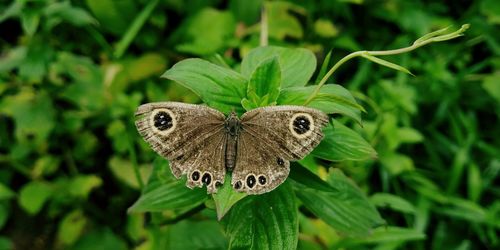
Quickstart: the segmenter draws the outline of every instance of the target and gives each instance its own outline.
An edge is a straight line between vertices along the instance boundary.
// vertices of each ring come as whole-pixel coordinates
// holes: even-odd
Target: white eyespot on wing
[[[301,139],[305,138],[311,135],[315,129],[315,125],[313,117],[310,114],[306,113],[297,113],[292,116],[292,117],[289,122],[289,129],[294,137]]]
[[[151,112],[149,119],[150,125],[153,131],[164,136],[166,136],[175,130],[175,129],[177,125],[177,118],[174,114],[170,109],[162,108],[155,110]]]

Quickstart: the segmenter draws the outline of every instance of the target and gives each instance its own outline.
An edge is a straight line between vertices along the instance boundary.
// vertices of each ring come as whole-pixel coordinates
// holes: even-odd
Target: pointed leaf
[[[414,76],[410,71],[402,66],[395,64],[385,60],[379,58],[368,54],[363,54],[362,56],[370,60],[371,61],[376,63],[402,72]]]
[[[263,195],[255,196],[249,196],[235,205],[231,211],[223,221],[226,225],[226,233],[230,238],[229,249],[294,249],[297,247],[298,233],[298,220],[297,209],[292,189],[290,183],[287,181],[271,192]]]
[[[217,214],[218,220],[221,220],[228,211],[239,201],[247,196],[247,194],[242,192],[236,192],[233,188],[231,184],[231,177],[226,173],[224,184],[216,193],[212,195],[214,200]]]
[[[162,77],[175,81],[187,88],[191,90],[196,94],[208,105],[224,113],[228,113],[234,108],[239,112],[243,111],[240,102],[246,95],[247,81],[242,75],[232,70],[222,67],[201,59],[187,59],[176,64],[170,69],[165,72]]]
[[[281,88],[286,88],[296,86],[302,86],[306,85],[314,72],[316,68],[316,59],[314,55],[310,50],[304,49],[276,47],[277,46],[268,46],[266,47],[259,47],[252,50],[244,57],[241,66],[241,71],[244,76],[250,77],[260,63],[267,59],[277,56],[281,70]]]
[[[342,86],[335,84],[326,84],[321,88],[319,93],[307,106],[321,110],[328,114],[340,114],[345,115],[355,120],[356,122],[361,123],[361,111],[365,110],[358,104],[350,92]],[[316,86],[308,86],[304,87],[296,87],[284,89],[281,90],[277,103],[281,105],[289,104],[290,105],[303,105],[308,98],[313,92]]]
[[[281,77],[281,73],[280,68],[277,57],[272,57],[260,63],[259,65],[252,74],[249,81],[247,92],[247,96],[257,107],[262,106],[267,106],[271,103],[275,103],[278,97],[280,88]],[[263,99],[267,96],[266,100]]]
[[[339,170],[335,170],[331,171],[327,183],[318,178],[311,178],[309,182],[317,183],[313,185],[304,185],[305,181],[299,177],[310,171],[296,164],[292,169],[291,177],[294,181],[294,186],[297,196],[310,211],[338,231],[345,234],[356,236],[365,236],[370,234],[374,228],[384,224],[385,222],[380,216],[378,212],[358,187]],[[327,184],[331,188],[324,188]],[[320,190],[314,187],[322,187]]]
[[[334,120],[333,125],[329,124],[326,128],[323,129],[325,136],[321,143],[313,150],[312,155],[323,159],[332,161],[355,160],[362,160],[373,159],[377,157],[377,154],[373,147],[356,132]]]
[[[128,212],[147,212],[169,210],[187,210],[195,207],[204,202],[207,198],[206,189],[194,188],[196,189],[189,189],[185,184],[185,178],[177,179],[173,177],[168,166],[164,160],[160,161],[156,161],[152,175],[142,194],[136,202],[129,208]]]

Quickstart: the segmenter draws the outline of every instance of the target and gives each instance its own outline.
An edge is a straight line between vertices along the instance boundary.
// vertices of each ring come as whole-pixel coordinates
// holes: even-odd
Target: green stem
[[[468,24],[464,24],[460,29],[454,32],[448,34],[444,34],[448,28],[436,31],[423,36],[415,41],[412,45],[407,47],[398,49],[382,51],[359,51],[351,53],[340,60],[329,70],[321,80],[316,87],[313,92],[303,104],[305,106],[309,104],[319,93],[321,88],[326,82],[340,66],[349,60],[359,56],[361,56],[369,59],[370,56],[379,56],[392,55],[404,53],[414,50],[430,43],[444,41],[456,38],[457,37],[462,36],[464,31],[468,29],[471,26]]]
[[[132,23],[129,27],[125,34],[116,46],[114,54],[115,58],[121,58],[138,33],[153,11],[158,4],[159,0],[151,0],[136,17]]]
[[[134,172],[136,178],[140,188],[140,190],[143,190],[144,186],[140,172],[136,154],[133,144],[132,139],[131,141],[127,132],[127,136],[129,137],[128,142],[128,149]]]
[[[265,4],[263,4],[261,11],[261,25],[260,42],[260,46],[263,47],[268,45],[268,28],[267,11],[265,7]]]

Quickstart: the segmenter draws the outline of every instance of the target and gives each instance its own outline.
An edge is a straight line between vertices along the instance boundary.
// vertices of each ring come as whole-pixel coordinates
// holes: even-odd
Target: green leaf
[[[361,244],[379,244],[395,242],[405,242],[417,240],[422,240],[426,239],[425,233],[417,231],[414,229],[403,228],[399,227],[389,226],[387,227],[381,227],[374,230],[372,234],[367,237],[359,238],[347,238],[341,241],[335,245],[335,249],[343,248],[350,249],[349,245],[350,246],[357,246]]]
[[[280,89],[281,75],[280,68],[277,57],[273,57],[262,62],[255,70],[252,74],[250,78],[247,90],[247,98],[249,101],[252,108],[272,105],[276,104]],[[248,103],[246,101],[242,103],[247,103],[246,105],[248,108]]]
[[[68,187],[67,187],[69,192],[72,196],[84,199],[87,199],[88,196],[92,190],[102,185],[102,179],[96,175],[78,175],[70,179]]]
[[[268,13],[268,27],[269,37],[275,38],[282,41],[285,37],[302,38],[303,34],[303,30],[299,20],[289,12],[292,11],[305,14],[306,11],[301,7],[290,2],[280,1],[275,1],[273,2],[265,2],[264,5]]]
[[[21,141],[34,140],[35,142],[44,143],[47,139],[55,126],[55,109],[49,96],[43,91],[35,93],[34,89],[28,88],[23,88],[15,95],[6,97],[0,100],[0,112],[1,112],[13,117],[15,122],[15,135],[17,139]]]
[[[298,221],[297,208],[290,183],[287,181],[281,185],[276,189],[269,193],[257,196],[249,196],[235,205],[223,221],[226,225],[226,233],[229,237],[229,249],[294,249],[297,247],[298,231]]]
[[[380,207],[388,207],[392,209],[393,210],[405,213],[414,214],[416,213],[416,208],[409,202],[403,198],[389,193],[376,193],[370,197],[370,200],[375,206]]]
[[[187,88],[191,90],[196,94],[208,105],[224,113],[229,113],[233,108],[238,112],[243,112],[240,102],[246,95],[247,81],[243,76],[236,72],[201,59],[187,59],[176,64],[170,69],[165,72],[162,77],[175,81]]]
[[[10,204],[8,201],[4,201],[0,200],[0,229],[2,229],[6,223],[9,218],[11,213]],[[0,246],[0,248],[1,250],[2,248]],[[1,243],[0,245],[1,246]]]
[[[326,128],[323,129],[325,136],[320,144],[312,151],[312,155],[320,158],[332,161],[355,160],[362,160],[373,159],[377,157],[377,154],[373,147],[356,132],[338,122],[333,119],[333,127],[330,123]]]
[[[318,109],[328,114],[340,114],[345,115],[355,120],[356,122],[361,123],[361,111],[364,111],[364,108],[358,104],[350,92],[342,86],[335,84],[327,84],[322,87],[317,95],[307,106]],[[305,87],[297,87],[284,89],[282,90],[278,99],[278,104],[283,105],[287,104],[292,105],[303,105],[317,86],[307,86]]]
[[[409,70],[401,66],[390,62],[379,58],[368,54],[362,54],[362,57],[364,57],[371,61],[381,65],[384,66],[388,67],[401,72],[414,76]]]
[[[44,14],[48,17],[54,18],[56,17],[61,19],[76,26],[94,25],[97,24],[97,20],[96,20],[84,9],[77,7],[71,6],[70,2],[54,2],[46,7],[44,10]]]
[[[79,210],[75,210],[66,215],[60,222],[57,234],[57,240],[65,245],[70,245],[77,241],[82,233],[85,226],[87,222],[87,218],[84,216],[83,212]]]
[[[378,212],[356,185],[339,170],[335,169],[331,170],[326,183],[318,178],[312,178],[308,181],[315,184],[310,185],[304,185],[304,180],[296,178],[309,171],[297,164],[292,170],[291,176],[294,181],[294,186],[297,196],[310,211],[338,231],[347,235],[360,236],[365,236],[370,234],[375,227],[385,224],[385,222],[380,216]]]
[[[211,8],[207,8],[202,10],[186,21],[177,32],[183,33],[182,42],[178,42],[176,49],[182,52],[200,55],[209,55],[215,53],[228,46],[229,42],[234,35],[236,23],[232,14],[228,11],[221,11]]]
[[[53,194],[54,189],[48,184],[44,182],[34,181],[23,186],[19,194],[19,205],[29,214],[33,215],[38,213],[44,204]]]
[[[316,59],[314,55],[310,50],[299,48],[287,48],[272,46],[265,47],[259,47],[252,50],[243,58],[241,65],[241,73],[249,79],[257,67],[264,61],[277,56],[281,71],[281,89],[296,86],[303,86],[307,84],[316,68]]]
[[[0,201],[3,200],[9,199],[15,196],[15,194],[10,188],[6,186],[2,183],[0,181]]]
[[[166,234],[161,236],[167,238],[168,249],[182,250],[203,249],[227,249],[228,242],[224,236],[221,226],[215,221],[196,221],[196,222],[184,220],[174,225],[170,226]]]
[[[217,213],[218,220],[221,220],[228,211],[239,201],[247,196],[247,194],[243,192],[236,192],[233,188],[231,184],[231,178],[229,174],[226,174],[224,184],[216,193],[212,195],[214,200]]]
[[[127,210],[130,212],[148,212],[170,210],[186,210],[197,206],[203,203],[207,198],[206,189],[197,188],[191,189],[185,186],[186,178],[176,179],[171,173],[167,163],[163,160],[156,162],[150,179],[139,199]]]
[[[116,235],[108,228],[99,228],[91,231],[86,234],[77,241],[71,249],[74,250],[104,249],[123,250],[128,249],[125,241],[121,239]]]
[[[85,0],[88,7],[99,21],[100,25],[107,30],[116,35],[122,35],[126,31],[130,24],[130,18],[136,16],[138,8],[133,0],[122,0],[118,1],[108,0]]]
[[[14,245],[10,239],[6,237],[0,236],[0,249],[14,249]]]

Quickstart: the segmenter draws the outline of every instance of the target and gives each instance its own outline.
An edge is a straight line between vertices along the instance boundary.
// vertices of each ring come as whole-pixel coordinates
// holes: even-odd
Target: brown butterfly
[[[303,158],[319,144],[323,137],[322,129],[328,122],[328,116],[319,110],[298,106],[273,106],[257,108],[246,112],[239,119],[235,112],[231,112],[227,117],[222,113],[206,106],[173,102],[160,102],[141,105],[135,113],[137,118],[136,125],[139,132],[157,153],[169,160],[172,172],[178,179],[182,175],[187,174],[187,186],[191,188],[206,186],[208,193],[215,193],[220,186],[224,183],[225,175],[228,171],[232,172],[231,184],[235,190],[252,194],[260,194],[271,191],[285,181],[290,169],[290,161],[295,161]]]

